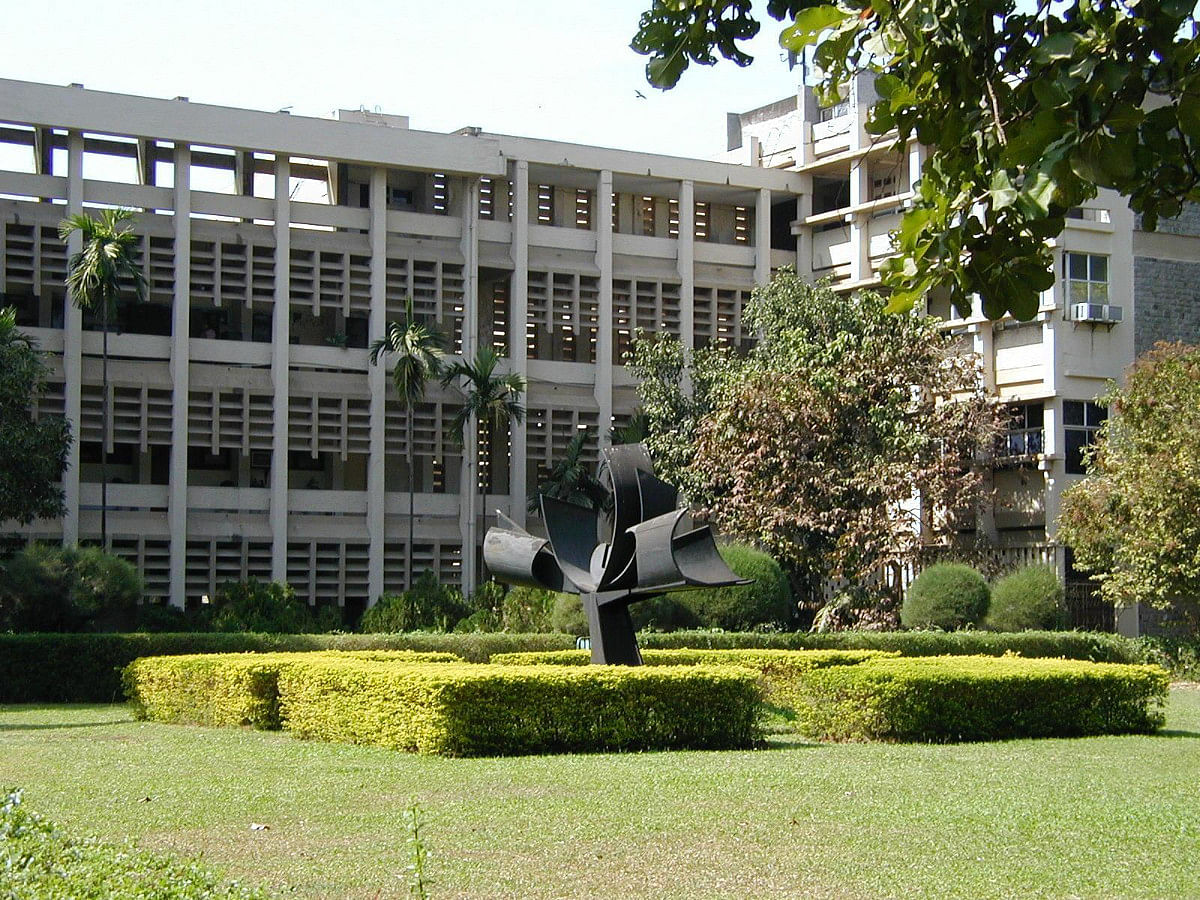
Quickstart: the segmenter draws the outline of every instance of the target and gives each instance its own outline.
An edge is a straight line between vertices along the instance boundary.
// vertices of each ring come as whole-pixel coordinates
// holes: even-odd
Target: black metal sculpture
[[[638,665],[642,662],[629,610],[630,603],[660,593],[700,587],[717,587],[750,583],[733,573],[719,555],[710,526],[695,526],[688,509],[677,509],[677,489],[656,477],[645,448],[639,444],[604,448],[597,478],[607,494],[599,511],[543,495],[539,498],[548,538],[534,537],[500,513],[500,525],[488,530],[484,543],[484,561],[493,575],[502,582],[580,594],[589,625],[593,663]]]

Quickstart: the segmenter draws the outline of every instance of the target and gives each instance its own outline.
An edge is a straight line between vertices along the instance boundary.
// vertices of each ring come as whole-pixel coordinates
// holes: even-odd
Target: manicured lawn
[[[233,876],[303,897],[405,897],[406,841],[401,811],[414,798],[426,812],[433,897],[1119,897],[1196,896],[1200,880],[1200,689],[1172,690],[1167,731],[1162,735],[957,745],[815,745],[779,740],[769,750],[462,760],[423,758],[373,749],[301,742],[282,734],[137,723],[117,706],[0,706],[0,787],[22,786],[27,805],[72,832],[195,857]]]

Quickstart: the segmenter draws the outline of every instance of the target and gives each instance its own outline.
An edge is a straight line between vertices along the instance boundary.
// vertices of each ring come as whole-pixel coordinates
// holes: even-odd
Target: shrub
[[[17,631],[86,631],[128,628],[133,627],[136,607],[143,591],[143,581],[132,564],[97,547],[56,547],[45,544],[34,544],[17,552],[6,563],[0,585],[0,626]]]
[[[671,599],[692,615],[698,626],[733,631],[749,631],[766,627],[780,629],[787,627],[794,618],[793,604],[787,577],[778,563],[768,554],[747,545],[729,544],[720,547],[720,553],[731,569],[740,577],[755,579],[750,585],[680,592]]]
[[[679,749],[728,749],[754,746],[760,739],[758,724],[761,696],[754,673],[730,667],[547,667],[371,664],[349,660],[322,660],[285,667],[278,677],[283,728],[303,737],[454,756],[509,755],[529,753]]]
[[[243,582],[228,581],[221,586],[215,599],[212,626],[218,632],[297,633],[312,633],[331,630],[335,625],[336,612],[327,608],[315,613],[303,600],[297,598],[290,584],[278,582],[261,582],[253,577]]]
[[[266,893],[241,887],[234,883],[226,884],[194,862],[185,862],[129,847],[120,847],[68,837],[51,823],[24,808],[19,790],[0,797],[0,896],[8,898],[99,898],[117,897],[134,900],[266,900]]]
[[[805,675],[795,723],[801,732],[821,739],[949,742],[1029,737],[1070,736],[1152,731],[1162,726],[1169,677],[1158,667],[1100,664],[1072,660],[1024,659],[1009,657],[876,658],[854,666],[835,666],[811,670]]]
[[[290,665],[307,664],[319,659],[351,659],[374,662],[463,662],[453,654],[404,651],[353,651],[349,652],[207,654],[139,658],[123,671],[124,692],[137,718],[169,723],[215,726],[249,726],[265,729],[280,728],[278,680],[281,670]]]
[[[0,703],[65,702],[114,702],[121,697],[120,670],[138,657],[206,653],[400,649],[451,652],[471,662],[485,662],[498,653],[573,649],[576,639],[566,634],[383,634],[279,635],[236,633],[96,634],[47,634],[0,634]],[[1027,657],[1060,657],[1122,663],[1147,662],[1147,644],[1115,634],[1072,632],[844,632],[835,634],[691,632],[641,634],[639,640],[643,648],[748,649],[828,649],[896,651],[905,656],[956,655],[1017,653]]]
[[[1023,568],[1001,578],[993,585],[991,600],[985,623],[986,627],[998,631],[1051,630],[1067,628],[1070,616],[1065,604],[1064,589],[1056,570],[1050,566],[1040,565]]]
[[[901,609],[901,622],[905,628],[936,628],[948,631],[978,624],[988,611],[989,589],[983,576],[971,567],[956,563],[944,563],[931,566],[923,570],[909,587]]]
[[[572,594],[557,594],[551,616],[551,624],[554,631],[580,637],[589,635],[589,625],[579,596]]]
[[[888,655],[877,651],[843,651],[735,650],[650,649],[642,651],[645,666],[677,666],[694,665],[717,666],[738,666],[754,670],[762,679],[765,699],[773,705],[793,710],[800,701],[801,680],[812,670],[836,665],[855,665],[864,661]],[[584,665],[590,663],[590,653],[584,649],[553,652],[496,654],[491,663],[502,665]]]
[[[439,584],[435,572],[426,569],[418,578],[414,586],[398,595],[383,595],[376,604],[365,611],[359,625],[359,630],[368,633],[394,633],[423,630],[449,631],[458,621],[471,614],[460,592],[452,586]]]

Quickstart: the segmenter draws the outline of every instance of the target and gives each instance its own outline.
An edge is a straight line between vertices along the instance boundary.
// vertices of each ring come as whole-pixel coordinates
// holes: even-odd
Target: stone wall
[[[1200,343],[1200,261],[1187,262],[1138,257],[1134,261],[1134,292],[1135,296],[1134,325],[1135,353],[1140,355],[1157,341],[1171,341],[1182,340],[1189,343]],[[1200,215],[1196,222],[1200,226]]]

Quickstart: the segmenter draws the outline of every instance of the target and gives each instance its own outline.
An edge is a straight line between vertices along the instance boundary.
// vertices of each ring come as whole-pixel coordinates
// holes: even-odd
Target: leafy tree
[[[1101,428],[1096,443],[1086,451],[1089,475],[1064,493],[1058,535],[1075,550],[1075,566],[1092,571],[1106,600],[1120,606],[1140,601],[1165,609],[1178,597],[1200,597],[1200,419],[1200,346],[1160,343],[1137,359],[1127,374],[1125,388],[1112,387],[1103,401],[1112,413]]]
[[[75,305],[82,309],[99,311],[103,336],[102,351],[101,511],[101,543],[107,547],[107,455],[110,411],[108,381],[108,325],[122,292],[128,288],[140,299],[144,296],[145,278],[138,262],[138,236],[123,224],[136,215],[132,209],[105,209],[95,218],[86,214],[75,214],[59,222],[59,237],[65,244],[75,232],[79,232],[82,239],[81,249],[70,257],[66,286]]]
[[[941,287],[964,314],[978,293],[990,318],[1009,312],[1025,320],[1036,314],[1038,293],[1054,283],[1048,239],[1062,233],[1066,211],[1095,197],[1099,186],[1118,191],[1151,230],[1160,216],[1177,216],[1184,200],[1200,200],[1200,52],[1194,4],[1185,0],[1144,0],[1132,4],[1089,0],[948,0],[903,4],[871,0],[768,0],[766,14],[786,23],[779,40],[787,50],[801,54],[812,46],[821,100],[830,104],[858,72],[875,73],[878,99],[872,107],[868,131],[881,136],[895,128],[898,148],[914,138],[929,149],[912,208],[904,214],[897,237],[898,256],[883,267],[883,282],[895,290],[889,308],[907,310],[929,290]],[[737,45],[760,31],[752,0],[656,0],[643,16],[631,47],[650,56],[646,77],[659,88],[673,88],[690,62],[713,65],[718,54],[743,66],[752,61]]]
[[[984,396],[974,357],[959,355],[934,319],[913,314],[888,316],[881,297],[867,293],[848,298],[837,296],[827,285],[809,286],[786,268],[768,285],[757,289],[745,314],[762,339],[745,358],[718,349],[696,353],[689,368],[676,342],[638,339],[632,369],[643,378],[642,400],[651,424],[649,448],[665,478],[679,484],[692,503],[724,531],[757,544],[804,576],[862,580],[879,566],[911,556],[919,547],[922,527],[933,532],[945,531],[952,517],[976,502],[982,478],[978,462],[993,445],[998,421],[998,408]],[[690,371],[694,394],[687,398],[679,386],[684,370]]]
[[[12,520],[24,525],[36,518],[53,518],[63,514],[63,494],[57,483],[61,481],[71,440],[69,423],[58,415],[34,420],[30,409],[45,387],[46,367],[30,339],[16,329],[15,309],[0,309],[0,522]]]
[[[594,509],[598,509],[603,505],[606,495],[594,472],[595,466],[582,458],[588,435],[587,431],[579,431],[570,441],[562,458],[557,461],[545,478],[528,498],[528,512],[535,513],[540,512],[540,497],[544,495]]]
[[[46,544],[34,544],[15,554],[5,565],[0,577],[0,628],[11,628],[18,631],[95,631],[126,630],[133,626],[143,590],[143,579],[131,563],[98,547],[57,547]]]
[[[485,446],[490,446],[491,436],[505,430],[510,420],[523,421],[526,409],[521,405],[521,398],[527,388],[525,378],[517,373],[496,373],[500,358],[491,346],[479,346],[473,361],[462,360],[445,369],[442,375],[443,386],[454,386],[463,398],[463,404],[452,421],[450,429],[454,438],[467,450],[468,430],[472,422],[477,422]],[[486,522],[486,493],[488,485],[479,478],[481,497],[481,519]]]
[[[341,623],[338,610],[327,607],[315,612],[302,599],[297,597],[293,587],[285,582],[264,582],[252,577],[244,581],[227,581],[220,587],[215,600],[212,627],[217,632],[312,633],[329,631]]]
[[[411,588],[399,594],[385,595],[363,613],[358,630],[367,633],[395,633],[420,630],[447,631],[470,613],[460,592],[452,586],[439,584],[436,573],[425,569]]]
[[[415,457],[413,435],[413,407],[424,398],[427,383],[440,376],[444,366],[443,337],[414,316],[413,300],[410,295],[406,300],[404,321],[389,323],[385,336],[371,346],[370,361],[375,365],[383,353],[391,354],[395,359],[392,372],[392,378],[401,404],[405,410],[409,493],[409,534],[405,584],[412,586],[412,549],[414,542]]]

